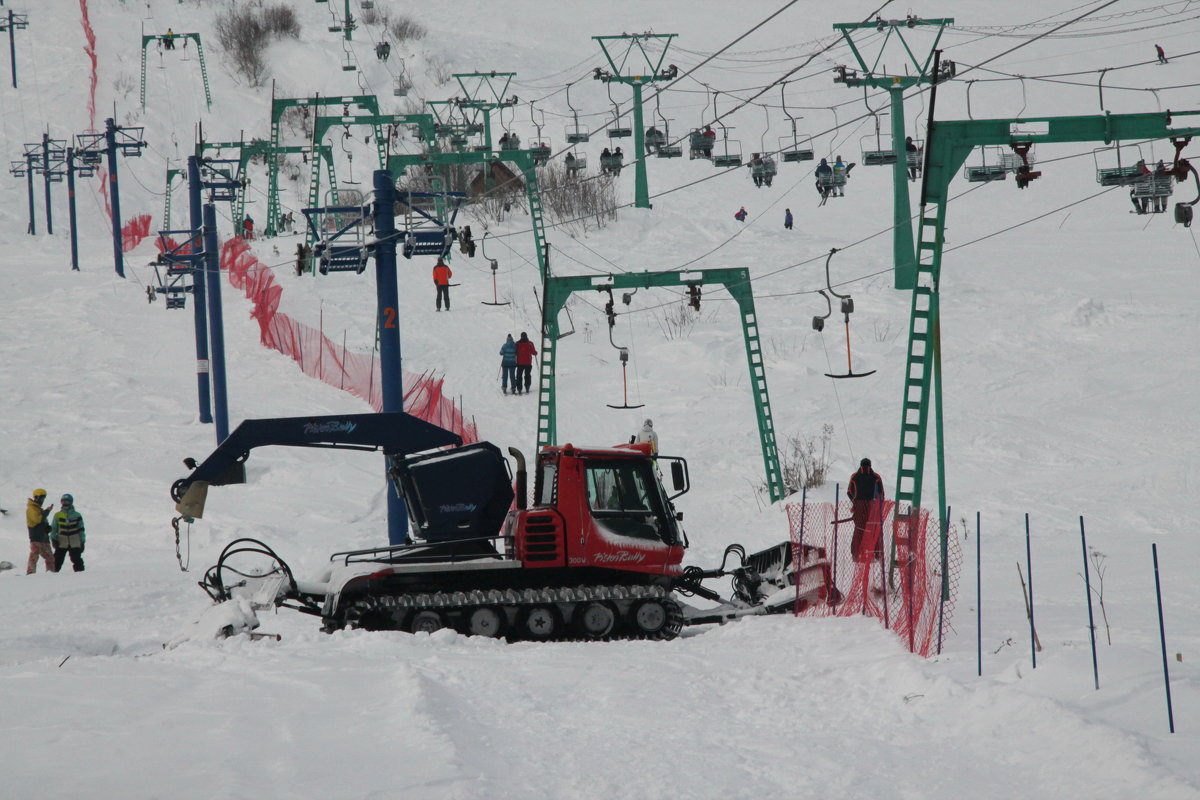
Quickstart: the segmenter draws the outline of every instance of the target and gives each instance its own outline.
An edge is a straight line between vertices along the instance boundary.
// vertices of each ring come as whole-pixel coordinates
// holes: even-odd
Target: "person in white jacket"
[[[636,436],[636,442],[641,443],[651,443],[651,454],[656,456],[659,451],[659,439],[656,433],[653,429],[653,424],[651,419],[646,419],[642,428]]]

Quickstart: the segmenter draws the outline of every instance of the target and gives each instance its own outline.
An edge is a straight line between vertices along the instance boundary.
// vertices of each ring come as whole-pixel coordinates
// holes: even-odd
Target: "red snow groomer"
[[[321,617],[326,631],[349,627],[377,630],[434,631],[448,626],[466,634],[526,639],[673,639],[685,625],[725,621],[747,615],[787,612],[797,605],[827,601],[831,588],[824,550],[807,547],[797,555],[790,540],[749,556],[741,545],[729,545],[720,568],[682,567],[688,540],[673,502],[690,488],[687,463],[682,457],[649,454],[649,445],[634,444],[605,448],[548,445],[537,455],[531,501],[527,501],[527,466],[521,452],[509,447],[516,473],[495,445],[485,442],[462,446],[453,434],[402,412],[331,417],[247,420],[209,458],[173,487],[179,513],[189,518],[201,517],[208,486],[245,480],[242,465],[253,447],[275,444],[384,450],[391,484],[408,505],[413,541],[409,544],[335,553],[322,573],[311,580],[297,580],[283,559],[259,540],[241,538],[228,545],[200,584],[217,603],[234,600],[260,608],[283,606]],[[732,592],[727,598],[704,583],[730,577]],[[704,610],[686,605],[678,598],[695,595],[712,604]],[[222,626],[225,634],[255,626],[251,624]],[[670,491],[659,480],[659,468],[670,474]]]

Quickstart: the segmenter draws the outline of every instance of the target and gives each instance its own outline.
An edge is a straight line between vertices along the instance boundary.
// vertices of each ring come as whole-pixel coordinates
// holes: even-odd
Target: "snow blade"
[[[254,631],[260,625],[249,597],[239,596],[227,601],[209,606],[201,615],[163,645],[164,649],[173,649],[188,641],[209,641],[226,638],[244,632]]]

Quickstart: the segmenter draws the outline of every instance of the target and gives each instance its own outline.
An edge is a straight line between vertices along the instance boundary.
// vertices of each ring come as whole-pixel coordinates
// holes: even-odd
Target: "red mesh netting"
[[[122,226],[122,252],[128,252],[134,249],[146,238],[150,235],[151,219],[150,214],[142,214],[135,217]]]
[[[246,242],[240,236],[226,240],[221,249],[221,268],[227,272],[230,284],[243,292],[254,305],[251,315],[260,325],[262,344],[294,359],[305,374],[346,391],[366,401],[377,411],[382,410],[382,391],[380,385],[380,366],[376,355],[348,351],[325,336],[321,330],[299,322],[278,310],[282,288],[275,280],[274,273],[257,259]],[[478,441],[476,426],[467,420],[460,406],[444,393],[443,379],[430,374],[405,373],[403,407],[407,413],[459,434],[465,443]]]
[[[937,519],[923,508],[908,517],[897,516],[894,501],[863,503],[857,510],[846,500],[836,508],[830,503],[789,504],[787,508],[794,552],[806,567],[824,555],[834,589],[827,602],[823,592],[798,595],[796,613],[802,616],[841,616],[866,615],[878,618],[903,641],[910,651],[926,657],[938,651],[941,640],[951,632],[950,623],[958,589],[961,554],[953,527],[946,536],[946,587],[949,592],[943,601],[942,541]]]

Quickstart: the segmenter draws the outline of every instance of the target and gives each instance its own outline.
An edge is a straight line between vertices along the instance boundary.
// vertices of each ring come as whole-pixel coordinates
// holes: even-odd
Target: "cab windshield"
[[[594,518],[611,532],[624,536],[673,543],[676,538],[666,511],[666,505],[651,464],[644,461],[622,460],[596,460],[588,463],[586,469],[586,485],[589,508]]]

